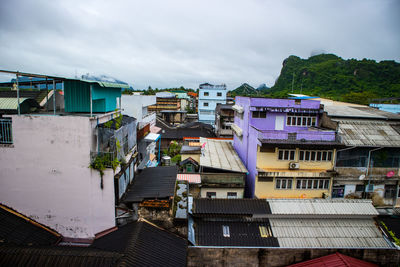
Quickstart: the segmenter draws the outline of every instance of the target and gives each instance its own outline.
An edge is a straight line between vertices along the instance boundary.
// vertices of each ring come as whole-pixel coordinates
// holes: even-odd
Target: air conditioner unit
[[[300,165],[299,167],[299,163],[294,162],[290,162],[289,165],[289,169],[299,169]]]

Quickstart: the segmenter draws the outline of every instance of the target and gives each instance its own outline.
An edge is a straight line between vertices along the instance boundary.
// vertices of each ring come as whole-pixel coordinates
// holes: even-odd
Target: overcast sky
[[[293,54],[307,59],[313,52],[333,53],[344,58],[350,58],[400,61],[400,0],[336,0],[294,1],[232,0],[222,1],[214,0],[180,1],[162,0],[130,1],[108,0],[104,1],[62,0],[34,0],[30,1],[10,0],[0,0],[0,69],[15,70],[68,77],[88,73],[97,75],[105,74],[127,82],[138,90],[149,86],[161,88],[182,86],[196,88],[201,82],[226,83],[231,90],[245,82],[256,87],[262,83],[272,86],[279,75],[283,60]]]

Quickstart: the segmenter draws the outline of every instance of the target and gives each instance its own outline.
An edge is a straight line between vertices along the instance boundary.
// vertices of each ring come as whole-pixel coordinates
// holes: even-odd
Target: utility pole
[[[292,83],[292,92],[293,94],[294,80],[294,72],[293,70]]]

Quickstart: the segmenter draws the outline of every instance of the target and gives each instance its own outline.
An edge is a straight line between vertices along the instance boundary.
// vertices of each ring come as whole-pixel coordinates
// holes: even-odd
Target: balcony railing
[[[264,130],[258,132],[258,138],[261,139],[281,140],[300,141],[312,141],[335,142],[339,142],[339,136],[333,131],[310,131],[306,130],[302,131],[298,131],[295,133],[279,130]]]
[[[5,144],[9,145],[13,144],[12,126],[12,122],[11,119],[0,119],[0,144]]]

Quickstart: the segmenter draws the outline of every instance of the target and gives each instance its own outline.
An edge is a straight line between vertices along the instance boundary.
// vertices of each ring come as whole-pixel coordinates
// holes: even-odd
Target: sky
[[[181,87],[197,88],[200,83],[226,84],[231,91],[245,82],[255,87],[263,83],[271,88],[280,74],[283,60],[292,54],[306,59],[311,55],[321,53],[333,53],[345,59],[349,58],[400,61],[400,0],[305,0],[301,1],[279,0],[272,1],[264,0],[203,0],[199,1],[183,0],[148,0],[144,1],[100,0],[93,1],[73,0],[0,0],[0,69],[72,77],[88,73],[95,75],[104,74],[127,82],[136,89]],[[8,75],[0,75],[0,80],[9,80]]]

